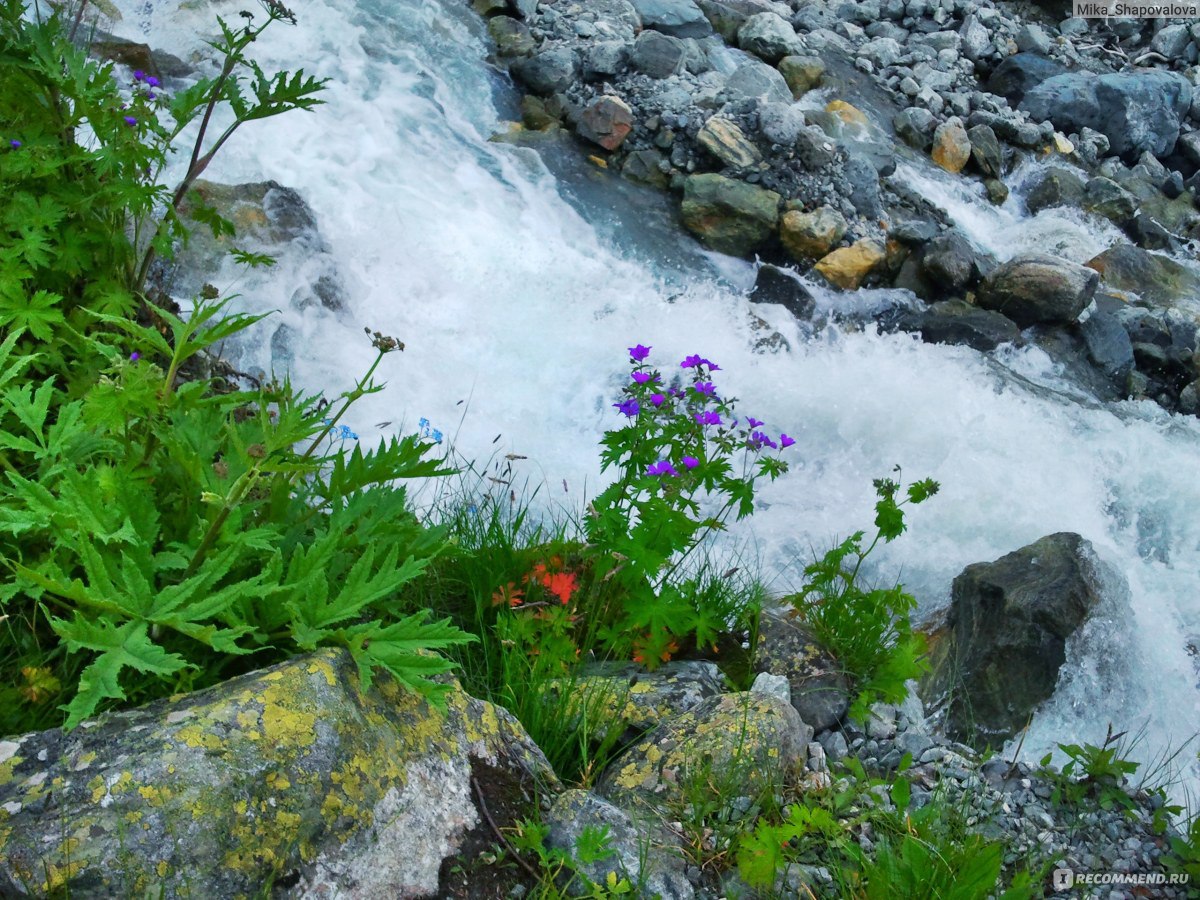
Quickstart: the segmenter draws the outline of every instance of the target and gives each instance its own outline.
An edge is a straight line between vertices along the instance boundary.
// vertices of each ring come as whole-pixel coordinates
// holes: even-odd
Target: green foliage
[[[1187,876],[1187,883],[1194,884],[1200,883],[1200,816],[1192,816],[1187,824],[1186,831],[1181,834],[1173,833],[1168,836],[1169,851],[1162,858],[1164,868],[1168,873]]]
[[[1068,761],[1059,771],[1049,767],[1053,754],[1047,754],[1040,762],[1041,774],[1054,784],[1052,802],[1058,806],[1077,806],[1086,799],[1092,799],[1104,810],[1120,808],[1129,812],[1138,806],[1125,787],[1127,776],[1134,774],[1141,767],[1139,763],[1125,757],[1130,750],[1121,744],[1126,732],[1114,733],[1110,722],[1103,745],[1097,746],[1090,744],[1058,744],[1058,749],[1068,756]]]
[[[869,546],[863,547],[865,532],[858,531],[805,568],[806,586],[791,599],[801,617],[847,669],[858,693],[849,715],[863,721],[872,702],[901,702],[907,694],[906,683],[927,671],[924,636],[912,631],[910,616],[917,601],[898,584],[888,588],[867,588],[860,582],[861,567],[880,541],[891,542],[905,531],[904,506],[923,502],[938,492],[937,481],[919,480],[903,490],[905,500],[896,500],[902,486],[891,478],[874,481],[877,496],[875,524],[877,531]]]
[[[20,0],[0,0],[0,114],[4,143],[0,158],[0,375],[0,558],[10,577],[0,591],[0,662],[16,671],[18,705],[5,704],[0,730],[7,732],[53,725],[55,700],[70,726],[117,701],[135,702],[202,685],[319,646],[345,646],[366,684],[381,669],[407,687],[435,696],[444,687],[431,679],[451,666],[435,652],[472,639],[450,624],[404,608],[399,596],[448,545],[444,530],[426,528],[412,513],[396,480],[447,472],[417,436],[386,441],[373,451],[334,452],[331,436],[352,402],[379,389],[370,379],[385,354],[403,345],[376,334],[377,359],[332,415],[284,382],[244,392],[215,377],[208,349],[259,321],[206,293],[186,319],[144,297],[150,263],[187,236],[177,211],[191,184],[242,123],[316,105],[321,82],[298,73],[265,74],[245,52],[267,27],[292,15],[274,0],[266,0],[266,21],[233,28],[219,21],[220,76],[199,81],[171,96],[140,73],[132,85],[119,86],[112,65],[96,63],[70,42],[57,15],[26,19]],[[173,191],[156,180],[182,131],[197,124],[187,175]],[[201,210],[197,216],[221,235],[233,229],[215,210]],[[207,132],[214,120],[227,123],[215,138]],[[264,257],[240,254],[246,264],[264,264]]]
[[[538,880],[531,895],[536,900],[561,900],[568,897],[598,900],[626,896],[641,896],[632,884],[617,867],[609,871],[603,883],[596,883],[579,869],[583,866],[589,866],[613,857],[607,826],[585,826],[577,838],[573,852],[547,846],[548,826],[535,821],[525,820],[516,826],[510,841],[513,851],[534,857]]]

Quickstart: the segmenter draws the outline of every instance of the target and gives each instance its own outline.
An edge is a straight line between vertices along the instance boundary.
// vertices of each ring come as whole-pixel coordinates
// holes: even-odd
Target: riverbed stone
[[[776,69],[757,59],[747,59],[740,64],[728,78],[720,94],[720,99],[724,102],[748,100],[789,103],[793,100],[792,92],[783,76]]]
[[[840,212],[828,206],[823,206],[811,212],[791,211],[784,214],[780,223],[780,239],[790,256],[798,262],[810,263],[825,256],[838,245],[846,233],[848,224]]]
[[[290,880],[301,895],[434,897],[439,893],[439,868],[477,831],[487,830],[476,806],[473,774],[487,771],[479,783],[495,802],[495,791],[526,798],[526,815],[536,814],[536,792],[559,789],[549,763],[508,712],[451,687],[441,710],[380,673],[369,690],[363,690],[354,661],[345,650],[325,650],[229,681],[214,688],[88,721],[69,733],[55,729],[0,743],[0,885],[29,884],[39,893],[68,892],[74,897],[139,896],[152,885],[156,896],[191,897],[199,884],[208,897],[256,896],[264,884]]]
[[[1051,697],[1066,656],[1066,642],[1101,600],[1102,593],[1092,546],[1076,533],[1054,533],[992,562],[971,564],[953,581],[947,633],[937,644],[928,695],[945,698],[945,724],[948,735],[979,747],[1002,743],[1024,728],[1037,705]]]
[[[685,226],[714,250],[732,255],[746,255],[767,240],[775,229],[779,216],[780,195],[773,191],[715,174],[690,175],[685,181],[682,216]]]
[[[706,121],[697,134],[697,141],[724,165],[732,168],[745,169],[756,165],[762,161],[762,154],[737,123],[722,116],[713,116]]]
[[[1060,63],[1041,54],[1029,52],[1021,52],[1003,59],[993,71],[986,84],[986,89],[991,93],[1006,98],[1015,107],[1020,104],[1026,93],[1050,78],[1066,73],[1066,68]]]
[[[686,44],[680,39],[651,30],[646,30],[639,34],[634,44],[631,56],[631,64],[636,70],[656,79],[664,79],[683,71],[687,49]]]
[[[643,26],[678,38],[703,38],[712,33],[712,27],[700,7],[692,0],[630,0],[641,19]]]
[[[811,319],[815,310],[815,299],[805,285],[797,278],[792,270],[782,268],[769,264],[763,264],[757,272],[755,284],[747,298],[753,303],[777,304],[784,307],[798,319],[804,321]]]
[[[533,56],[517,60],[511,67],[512,74],[531,90],[542,95],[549,95],[567,88],[574,82],[579,70],[579,62],[574,51],[563,46],[540,51]]]
[[[918,150],[928,150],[932,144],[934,132],[937,126],[936,117],[928,110],[921,107],[909,107],[895,117],[893,125],[898,136],[908,145]]]
[[[758,792],[774,785],[805,762],[807,746],[814,733],[791,705],[767,695],[744,692],[711,697],[695,709],[668,720],[614,760],[600,780],[598,794],[633,813],[648,808],[679,811],[699,785],[710,791],[716,787],[728,803],[739,797],[752,798]]]
[[[886,248],[882,242],[872,238],[863,238],[848,247],[839,248],[831,252],[816,263],[814,270],[823,276],[831,285],[846,290],[856,290],[867,277],[877,270],[886,259]]]
[[[1091,269],[1055,257],[1041,254],[1023,254],[1001,264],[984,279],[977,298],[979,306],[1002,313],[1023,328],[1038,323],[1067,323],[1075,321],[1094,295],[1099,279]]]
[[[1073,171],[1057,167],[1049,167],[1036,176],[1025,197],[1026,208],[1032,215],[1042,210],[1058,206],[1075,206],[1081,203],[1084,190],[1084,180]]]
[[[1119,225],[1123,225],[1131,221],[1138,212],[1138,204],[1134,196],[1111,179],[1102,176],[1098,176],[1088,180],[1085,185],[1081,204],[1084,209],[1102,216]]]
[[[959,299],[953,299],[932,304],[920,314],[917,326],[923,340],[928,343],[964,345],[985,353],[1005,343],[1018,343],[1021,334],[1016,324],[1000,313],[980,308]]]
[[[943,169],[954,174],[960,173],[971,157],[972,145],[962,121],[957,117],[952,117],[938,126],[934,134],[931,155],[934,162]]]
[[[521,57],[530,55],[537,47],[528,26],[514,18],[507,16],[495,16],[488,21],[488,31],[496,45],[498,54],[502,57]]]
[[[585,107],[576,130],[582,137],[595,143],[607,150],[614,151],[623,143],[633,129],[634,125],[633,111],[625,101],[615,96],[602,96]]]
[[[819,86],[826,71],[825,63],[820,57],[812,55],[788,55],[778,62],[778,70],[785,80],[794,98],[798,99]]]
[[[1153,253],[1129,244],[1117,244],[1087,262],[1086,266],[1099,273],[1109,288],[1138,295],[1144,302],[1157,307],[1172,307],[1185,301],[1193,311],[1200,307],[1200,277],[1192,270],[1169,257]]]
[[[977,169],[986,177],[997,179],[1003,175],[1003,153],[1002,148],[994,132],[989,126],[981,124],[971,127],[967,132],[970,145],[971,157]]]
[[[738,31],[738,44],[739,48],[758,57],[768,63],[775,64],[785,57],[800,54],[804,49],[804,44],[790,23],[774,12],[762,12],[749,17]]]

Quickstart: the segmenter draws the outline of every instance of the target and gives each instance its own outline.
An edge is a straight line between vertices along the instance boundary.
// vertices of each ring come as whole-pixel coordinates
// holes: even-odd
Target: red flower
[[[572,573],[558,573],[544,575],[541,580],[543,585],[548,592],[559,598],[563,605],[566,605],[577,588],[576,576]]]

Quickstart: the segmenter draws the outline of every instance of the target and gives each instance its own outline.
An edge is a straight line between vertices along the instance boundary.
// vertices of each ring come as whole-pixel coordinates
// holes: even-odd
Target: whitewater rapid
[[[1152,403],[1081,404],[1040,350],[1008,350],[994,362],[966,348],[924,345],[907,336],[831,330],[811,338],[779,307],[747,305],[754,266],[703,252],[672,227],[665,200],[583,162],[560,161],[553,175],[534,150],[488,141],[514,115],[514,92],[488,64],[486,30],[465,2],[317,0],[302,9],[299,27],[275,26],[254,49],[265,68],[298,66],[330,80],[323,107],[247,126],[206,175],[222,182],[274,180],[298,190],[312,207],[349,290],[345,311],[291,307],[290,298],[305,276],[305,260],[285,256],[270,274],[226,274],[247,309],[281,311],[236,350],[241,366],[287,371],[305,389],[333,394],[348,387],[373,358],[363,327],[395,335],[408,345],[379,370],[388,390],[363,400],[347,421],[364,443],[416,430],[422,417],[444,433],[457,456],[483,465],[502,454],[520,454],[516,479],[544,503],[577,511],[601,483],[596,441],[620,420],[611,405],[626,376],[626,347],[644,342],[664,369],[696,351],[722,365],[720,388],[742,399],[741,409],[796,437],[791,474],[763,492],[761,510],[733,539],[754,545],[761,573],[780,592],[793,585],[811,551],[872,522],[872,480],[901,464],[906,477],[939,479],[942,493],[912,515],[909,534],[879,554],[880,577],[902,577],[927,613],[947,603],[951,579],[968,563],[993,559],[1054,531],[1079,531],[1118,575],[1094,621],[1069,647],[1068,676],[1032,726],[1021,753],[1035,762],[1056,741],[1102,741],[1107,723],[1147,733],[1138,754],[1148,759],[1200,732],[1200,694],[1186,639],[1200,632],[1200,421],[1171,416]],[[1082,261],[1122,237],[1092,219],[1050,212],[1030,219],[1015,200],[994,211],[971,184],[908,165],[900,174],[941,204],[977,244],[1002,256],[1049,244]],[[236,4],[125,4],[117,31],[188,58],[217,13],[235,19]],[[787,352],[757,352],[754,344],[773,330],[787,340]],[[822,307],[834,308],[848,299],[817,290]],[[1181,786],[1195,791],[1200,774],[1193,764]],[[751,312],[768,324],[757,332]]]

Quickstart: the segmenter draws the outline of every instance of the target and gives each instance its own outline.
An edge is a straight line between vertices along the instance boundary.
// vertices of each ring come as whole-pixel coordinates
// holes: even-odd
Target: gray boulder
[[[756,275],[755,285],[747,298],[753,303],[761,303],[782,305],[799,320],[810,320],[815,310],[815,300],[807,288],[791,271],[768,264],[763,264]]]
[[[732,255],[747,255],[768,239],[778,223],[780,194],[757,186],[710,173],[690,176],[685,180],[682,216],[685,226],[714,250]]]
[[[743,61],[728,78],[719,98],[723,102],[734,102],[742,100],[755,100],[761,102],[770,102],[791,103],[793,99],[792,92],[783,76],[775,68],[755,59]]]
[[[757,650],[755,656],[755,671],[787,677],[791,689],[792,705],[803,720],[817,732],[821,732],[839,723],[850,705],[850,684],[841,666],[801,623],[785,614],[764,613],[760,622]]]
[[[682,72],[685,66],[687,47],[683,40],[651,30],[641,32],[635,41],[631,57],[631,64],[637,70],[655,79],[663,79]]]
[[[1027,92],[1048,79],[1064,74],[1067,70],[1063,65],[1042,55],[1029,52],[1022,52],[1006,58],[993,71],[986,84],[986,90],[993,94],[1006,98],[1015,106],[1020,104]]]
[[[679,38],[703,38],[712,33],[712,27],[704,13],[694,0],[630,0],[640,16],[644,26]]]
[[[1131,162],[1144,151],[1159,156],[1169,153],[1177,140],[1181,125],[1192,104],[1192,86],[1182,75],[1161,69],[1100,75],[1085,73],[1059,75],[1044,81],[1026,93],[1019,106],[1036,121],[1049,120],[1063,132],[1077,132],[1086,126],[1108,136],[1111,152]]]
[[[1074,322],[1092,299],[1099,281],[1094,270],[1048,255],[1028,254],[1016,257],[1000,265],[983,280],[977,299],[978,306],[1001,312],[1023,328],[1034,324]]]
[[[945,702],[945,724],[948,735],[979,747],[1001,744],[1022,729],[1037,706],[1051,697],[1066,655],[1066,642],[1102,599],[1092,546],[1077,534],[1057,532],[993,562],[971,564],[953,581],[951,603],[944,633],[933,642],[933,670],[927,683],[931,696]]]
[[[1078,206],[1082,201],[1084,189],[1084,180],[1073,171],[1056,167],[1042,170],[1029,188],[1025,198],[1026,207],[1032,215],[1044,209],[1060,206]]]
[[[515,78],[537,94],[547,95],[565,89],[574,81],[579,70],[579,62],[573,50],[561,47],[543,51],[531,57],[520,59],[512,65],[511,70]]]
[[[1017,343],[1021,335],[1015,323],[999,313],[977,307],[960,300],[948,300],[931,304],[920,316],[916,327],[925,343],[965,345],[981,352],[987,352],[1004,343]]]
[[[759,57],[768,63],[775,64],[788,55],[799,55],[804,49],[803,41],[799,38],[791,24],[780,16],[771,12],[764,12],[749,17],[738,31],[738,47]]]

